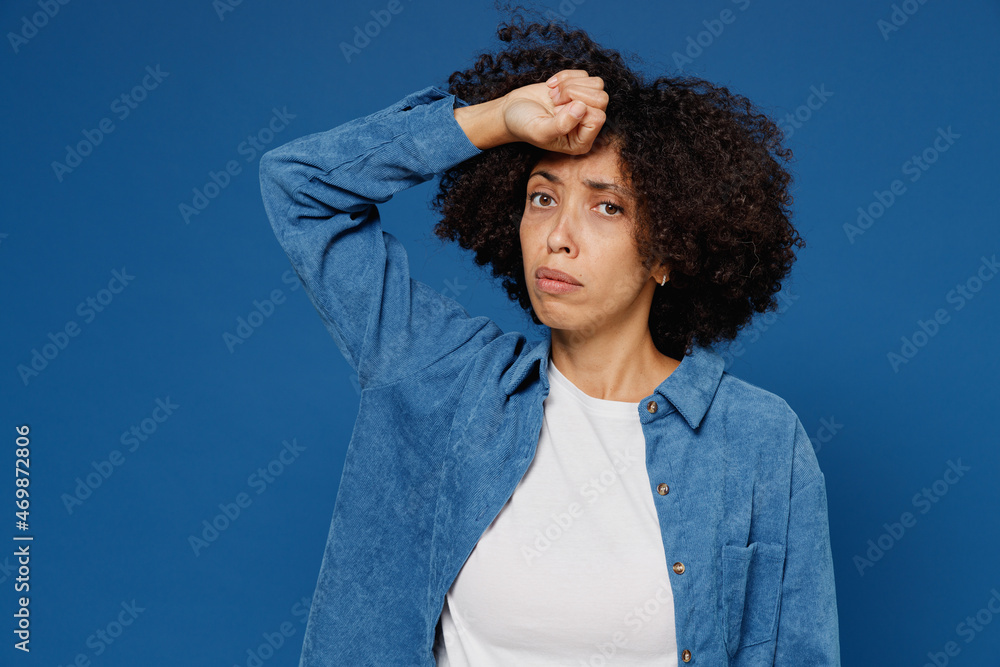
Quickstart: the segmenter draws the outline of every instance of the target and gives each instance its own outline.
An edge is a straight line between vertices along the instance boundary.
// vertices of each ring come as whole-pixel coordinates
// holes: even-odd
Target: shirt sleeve
[[[387,383],[423,369],[471,340],[490,320],[484,317],[471,318],[460,304],[410,277],[406,252],[396,237],[382,230],[377,204],[388,201],[395,193],[418,184],[482,152],[470,141],[454,117],[454,109],[469,103],[431,86],[410,94],[385,109],[345,123],[330,130],[301,137],[265,153],[260,160],[260,184],[264,206],[274,232],[325,325],[346,360],[357,373],[362,387]]]
[[[778,667],[796,667],[802,665],[817,667],[840,667],[839,626],[831,545],[829,531],[825,476],[820,472],[814,449],[803,426],[798,422],[796,430],[788,534],[774,665]]]

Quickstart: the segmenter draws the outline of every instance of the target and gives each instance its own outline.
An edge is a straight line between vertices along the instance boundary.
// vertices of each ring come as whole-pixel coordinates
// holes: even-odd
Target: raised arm
[[[488,318],[471,318],[458,303],[410,277],[406,251],[394,235],[382,231],[377,204],[481,152],[468,138],[455,120],[454,109],[467,103],[431,85],[405,97],[385,109],[345,123],[330,130],[301,137],[264,154],[259,165],[263,204],[276,236],[333,339],[357,374],[362,387],[389,382],[419,370],[470,340],[488,322]]]
[[[328,330],[344,356],[357,373],[362,387],[388,383],[417,372],[458,349],[469,350],[474,339],[483,344],[498,331],[487,317],[471,318],[458,303],[410,277],[406,252],[396,237],[382,230],[376,205],[490,148],[511,141],[525,141],[550,150],[572,153],[587,152],[602,125],[607,101],[601,80],[580,70],[562,70],[550,82],[525,85],[496,100],[472,105],[432,85],[409,95],[389,107],[322,132],[304,136],[263,154],[259,165],[263,204],[276,236]]]

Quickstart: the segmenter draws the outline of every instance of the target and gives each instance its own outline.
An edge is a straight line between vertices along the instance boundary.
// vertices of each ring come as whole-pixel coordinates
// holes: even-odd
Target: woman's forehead
[[[588,173],[620,176],[617,163],[618,159],[617,153],[608,146],[599,147],[595,145],[586,154],[570,154],[551,151],[544,151],[531,172],[541,169],[549,172],[589,174]]]
[[[530,180],[543,180],[558,185],[565,185],[569,183],[580,183],[595,189],[604,189],[615,191],[624,196],[632,196],[627,181],[620,172],[617,153],[609,147],[593,147],[589,153],[576,155],[547,151],[529,171]]]

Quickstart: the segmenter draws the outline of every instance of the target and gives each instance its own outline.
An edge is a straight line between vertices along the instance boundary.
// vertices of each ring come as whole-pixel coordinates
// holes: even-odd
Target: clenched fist
[[[561,70],[547,82],[530,84],[516,89],[499,98],[480,104],[455,109],[455,118],[472,143],[482,150],[509,142],[522,141],[549,151],[571,154],[583,154],[589,151],[606,118],[605,112],[609,99],[600,77],[589,76],[585,70]]]

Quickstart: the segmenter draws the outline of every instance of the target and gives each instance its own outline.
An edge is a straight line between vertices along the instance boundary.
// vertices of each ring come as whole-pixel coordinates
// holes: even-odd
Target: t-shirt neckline
[[[550,357],[548,364],[550,383],[556,383],[577,401],[585,406],[588,411],[599,413],[607,416],[632,418],[637,415],[638,402],[617,401],[597,398],[587,394],[574,384],[563,374],[557,369]]]

